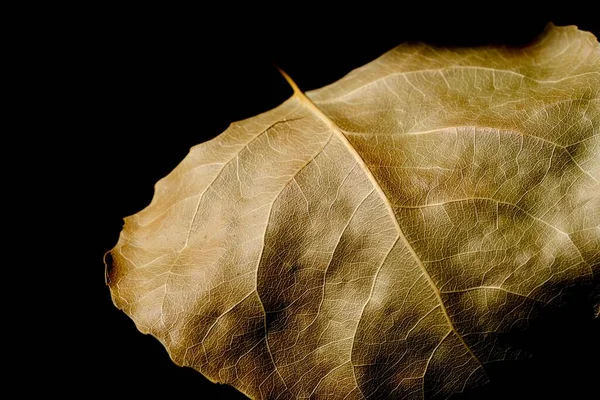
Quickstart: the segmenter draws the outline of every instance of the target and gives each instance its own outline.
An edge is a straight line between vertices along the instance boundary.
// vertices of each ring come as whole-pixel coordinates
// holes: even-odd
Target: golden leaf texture
[[[539,40],[524,49],[493,48],[445,49],[421,45],[402,45],[326,87],[304,94],[291,82],[295,95],[273,110],[234,124],[216,138],[192,148],[188,156],[166,177],[157,183],[151,205],[127,219],[106,274],[114,303],[134,320],[138,329],[159,339],[177,364],[193,367],[212,381],[227,383],[254,399],[283,399],[444,398],[487,381],[486,363],[519,357],[520,350],[501,341],[502,334],[526,325],[540,307],[563,304],[565,289],[584,284],[597,299],[600,268],[600,47],[595,37],[574,27],[549,27]]]

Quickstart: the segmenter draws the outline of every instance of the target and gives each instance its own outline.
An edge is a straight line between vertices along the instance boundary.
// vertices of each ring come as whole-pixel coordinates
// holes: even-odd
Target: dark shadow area
[[[564,399],[568,398],[577,399],[593,398],[598,395],[598,385],[597,378],[600,373],[600,321],[594,318],[593,306],[588,285],[571,289],[565,298],[567,306],[559,307],[541,307],[536,310],[536,315],[532,318],[524,331],[511,333],[502,338],[514,348],[522,349],[530,358],[517,361],[500,361],[488,364],[485,368],[491,381],[489,384],[452,397],[456,400],[477,399]]]

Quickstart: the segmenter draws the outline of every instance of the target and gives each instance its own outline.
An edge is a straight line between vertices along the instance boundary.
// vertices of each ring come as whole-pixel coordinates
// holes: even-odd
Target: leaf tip
[[[599,40],[592,32],[581,29],[576,25],[557,25],[552,22],[548,22],[546,25],[544,30],[540,36],[541,39],[552,35],[557,33],[560,34],[562,33],[568,35],[579,35],[588,36],[588,39],[595,41]]]

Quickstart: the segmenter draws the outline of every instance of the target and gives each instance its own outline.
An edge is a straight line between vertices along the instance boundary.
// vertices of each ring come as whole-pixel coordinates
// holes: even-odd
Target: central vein
[[[416,253],[413,247],[407,239],[398,222],[395,214],[386,194],[385,194],[380,185],[360,155],[349,141],[340,128],[309,99],[298,87],[288,74],[284,70],[278,69],[292,88],[296,97],[319,118],[327,125],[329,126],[342,143],[346,146],[348,150],[354,157],[372,183],[374,189],[378,192],[384,203],[401,240],[402,240],[422,271],[434,293],[450,328],[475,360],[482,366],[481,362],[471,349],[462,336],[456,329],[453,323],[442,299],[441,294],[421,260]]]

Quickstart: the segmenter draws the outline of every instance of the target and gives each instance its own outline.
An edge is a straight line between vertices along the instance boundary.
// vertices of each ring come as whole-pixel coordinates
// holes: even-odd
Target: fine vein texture
[[[194,367],[211,380],[230,384],[255,399],[325,398],[330,399],[396,398],[437,400],[488,381],[484,366],[491,361],[519,358],[521,350],[508,346],[502,335],[525,327],[540,307],[562,306],[572,286],[586,287],[598,301],[600,265],[600,47],[594,36],[571,27],[550,27],[537,42],[526,48],[437,49],[423,45],[402,45],[329,86],[304,94],[293,84],[295,95],[274,110],[232,125],[217,138],[194,147],[178,167],[158,183],[152,203],[136,215],[127,218],[107,272],[114,303],[133,319],[140,330],[158,337],[177,364]]]

